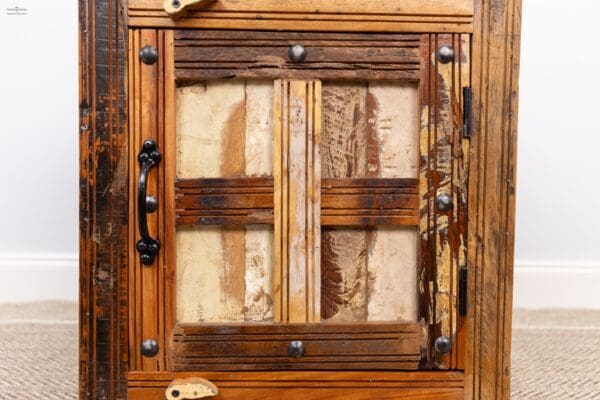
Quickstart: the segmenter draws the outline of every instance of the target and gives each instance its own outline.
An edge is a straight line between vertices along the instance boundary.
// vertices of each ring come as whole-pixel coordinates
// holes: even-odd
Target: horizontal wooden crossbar
[[[349,179],[323,179],[321,191],[321,225],[328,226],[395,225],[414,226],[418,224],[418,179],[409,179],[353,178]],[[269,177],[255,178],[211,179],[194,179],[178,180],[176,184],[176,216],[177,226],[273,224],[273,178]]]
[[[173,360],[172,367],[174,371],[233,370],[276,370],[280,369],[295,370],[343,370],[363,368],[367,364],[369,369],[404,370],[414,370],[418,368],[424,339],[422,324],[405,323],[323,324],[263,324],[259,325],[231,324],[210,325],[206,324],[181,324],[176,326],[173,335]],[[302,341],[302,353],[295,357],[290,355],[289,344],[293,341]]]

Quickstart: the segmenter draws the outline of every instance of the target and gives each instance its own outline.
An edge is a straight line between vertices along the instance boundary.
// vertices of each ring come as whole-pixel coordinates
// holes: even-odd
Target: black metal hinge
[[[468,279],[468,271],[466,266],[461,266],[459,273],[459,312],[461,316],[467,315],[467,301]]]
[[[472,89],[469,87],[464,87],[463,90],[463,137],[467,138],[471,138],[472,134],[472,116],[473,112],[472,107]]]

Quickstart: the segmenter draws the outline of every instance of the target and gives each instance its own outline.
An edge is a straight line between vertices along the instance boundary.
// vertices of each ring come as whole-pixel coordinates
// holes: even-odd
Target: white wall
[[[77,1],[20,0],[16,1],[0,0],[0,301],[4,301],[54,297],[75,299],[77,295],[77,227],[78,147],[77,142],[78,109],[77,84],[78,76],[77,23]],[[27,15],[7,15],[6,8],[15,6],[27,9]]]
[[[600,46],[595,27],[600,6],[596,0],[572,0],[567,8],[560,0],[524,0],[518,189],[515,300],[517,306],[536,307],[600,307],[600,169],[598,153],[600,146],[600,125],[595,119],[600,113]],[[76,299],[77,287],[77,8],[76,1],[53,2],[45,0],[21,0],[18,5],[28,9],[28,16],[6,16],[7,0],[2,0],[0,12],[0,135],[2,145],[0,152],[0,301],[56,297]]]
[[[600,125],[596,120],[600,114],[600,43],[597,36],[598,16],[600,4],[597,0],[574,0],[567,3],[557,0],[524,0],[521,67],[517,214],[515,304],[530,307],[600,307],[600,156]]]

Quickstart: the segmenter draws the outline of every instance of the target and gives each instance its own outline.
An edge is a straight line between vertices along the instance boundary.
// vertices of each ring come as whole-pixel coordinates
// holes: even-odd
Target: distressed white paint
[[[369,277],[373,279],[368,304],[368,321],[388,321],[399,320],[416,321],[418,313],[417,280],[417,253],[418,233],[416,228],[394,227],[378,227],[371,246],[368,259]],[[380,157],[381,170],[379,175],[383,178],[416,178],[418,174],[418,163],[419,145],[418,134],[417,89],[415,85],[386,83],[378,84],[370,83],[369,92],[377,101],[377,113],[370,122],[375,124],[381,152]]]

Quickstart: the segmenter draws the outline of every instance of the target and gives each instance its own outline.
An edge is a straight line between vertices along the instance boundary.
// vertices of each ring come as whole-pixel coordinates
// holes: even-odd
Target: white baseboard
[[[547,263],[521,262],[517,261],[515,266],[514,285],[514,306],[519,308],[536,309],[549,308],[578,309],[600,309],[600,263]]]
[[[24,302],[54,299],[61,300],[77,301],[79,281],[78,274],[78,254],[66,254],[18,255],[0,255],[0,303],[15,302]]]
[[[600,309],[600,264],[517,262],[515,267],[514,300],[515,307],[532,309],[549,308],[577,308]],[[78,255],[57,255],[51,254],[38,256],[12,255],[6,256],[0,255],[0,302],[21,302],[54,299],[78,301]]]

